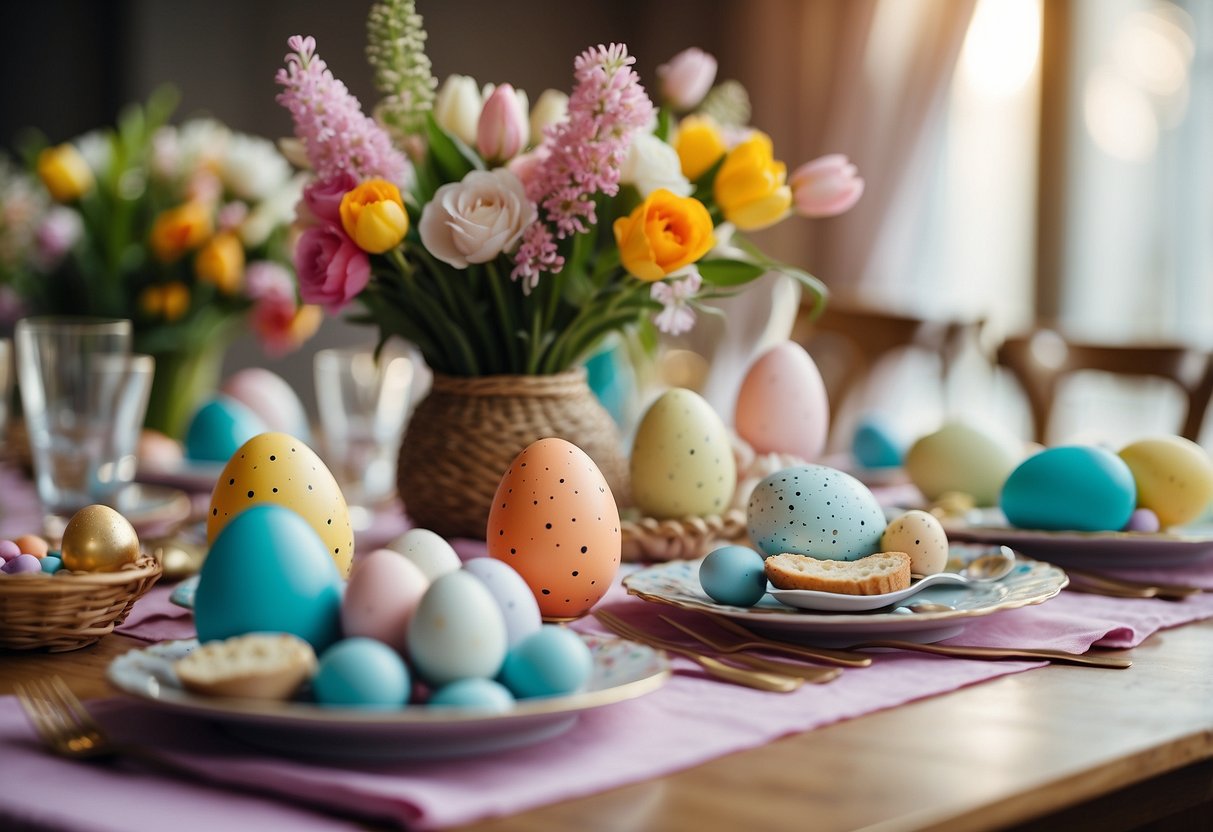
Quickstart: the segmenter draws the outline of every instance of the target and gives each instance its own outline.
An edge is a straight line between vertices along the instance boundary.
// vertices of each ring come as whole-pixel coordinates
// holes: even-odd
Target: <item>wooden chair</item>
[[[1081,371],[1095,371],[1133,377],[1154,377],[1166,379],[1178,386],[1186,397],[1186,407],[1180,434],[1196,442],[1213,392],[1213,352],[1178,344],[1095,344],[1067,339],[1053,329],[1039,329],[1031,333],[1006,339],[996,350],[996,362],[1010,371],[1022,386],[1029,404],[1036,442],[1045,443],[1051,414],[1060,383],[1068,376]]]

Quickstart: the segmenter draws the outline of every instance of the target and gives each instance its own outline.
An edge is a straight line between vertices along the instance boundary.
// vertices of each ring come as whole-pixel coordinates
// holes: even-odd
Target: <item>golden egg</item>
[[[62,563],[65,568],[75,571],[113,572],[119,570],[123,565],[135,562],[139,554],[139,542],[136,532],[126,518],[110,507],[97,504],[80,509],[71,519],[64,530],[61,546]]]

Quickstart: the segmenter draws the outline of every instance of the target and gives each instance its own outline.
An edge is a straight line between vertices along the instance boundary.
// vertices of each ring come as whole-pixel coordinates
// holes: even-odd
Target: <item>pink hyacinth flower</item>
[[[368,257],[340,228],[325,223],[305,230],[300,238],[295,251],[294,260],[300,288],[300,295],[305,303],[322,305],[331,314],[337,313],[359,294],[369,282],[371,269]]]
[[[797,213],[808,218],[821,218],[839,215],[851,209],[861,197],[864,189],[864,180],[857,175],[857,168],[842,154],[830,154],[808,162],[798,168],[793,174],[790,181]]]
[[[483,158],[489,161],[506,161],[516,156],[524,147],[528,138],[529,128],[527,115],[523,110],[513,87],[508,83],[497,86],[485,102],[481,111],[477,128],[477,148]]]

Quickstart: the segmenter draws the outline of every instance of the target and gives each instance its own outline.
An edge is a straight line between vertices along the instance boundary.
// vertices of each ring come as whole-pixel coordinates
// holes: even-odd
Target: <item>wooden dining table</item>
[[[1136,648],[1118,653],[1131,657],[1134,665],[1125,671],[1055,665],[1013,675],[795,735],[660,778],[460,828],[487,832],[569,830],[893,830],[1090,829],[1213,829],[1213,620],[1157,632]],[[0,652],[0,694],[12,694],[17,683],[57,673],[82,699],[114,695],[104,671],[114,657],[146,643],[112,634],[92,646],[63,654]]]

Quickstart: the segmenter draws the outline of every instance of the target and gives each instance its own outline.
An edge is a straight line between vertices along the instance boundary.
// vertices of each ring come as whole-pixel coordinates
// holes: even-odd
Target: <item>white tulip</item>
[[[637,132],[633,137],[627,157],[621,169],[621,183],[634,185],[643,198],[661,187],[683,197],[689,196],[694,188],[682,173],[679,156],[673,147],[650,133]]]
[[[468,76],[454,74],[447,77],[438,92],[433,107],[434,118],[441,127],[471,147],[475,145],[478,121],[483,102],[479,88],[475,80]]]

